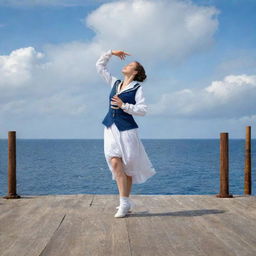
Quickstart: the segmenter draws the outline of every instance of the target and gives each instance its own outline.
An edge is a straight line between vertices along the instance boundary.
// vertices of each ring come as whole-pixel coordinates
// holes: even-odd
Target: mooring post
[[[9,199],[21,198],[20,197],[20,196],[16,194],[16,131],[9,131],[8,134],[8,195],[4,196],[4,198]]]
[[[220,193],[216,195],[216,197],[223,198],[227,198],[234,197],[230,194],[229,193],[229,152],[228,133],[223,132],[225,133],[220,133]]]
[[[245,153],[244,178],[244,194],[250,195],[251,193],[251,126],[247,126],[246,128],[246,132],[245,149]]]

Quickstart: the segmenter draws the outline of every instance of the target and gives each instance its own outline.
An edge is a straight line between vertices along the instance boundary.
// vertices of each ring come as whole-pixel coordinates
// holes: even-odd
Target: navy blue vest
[[[122,131],[131,129],[138,128],[138,126],[133,117],[131,114],[127,113],[122,109],[115,105],[111,105],[111,100],[113,96],[117,93],[117,89],[119,84],[122,80],[117,80],[113,86],[110,93],[109,98],[109,110],[102,122],[106,127],[110,127],[113,123],[115,123],[119,131]],[[139,82],[133,86],[133,87],[123,91],[117,96],[125,103],[127,103],[136,104],[135,97],[136,91],[140,86]],[[113,108],[116,107],[118,108]]]

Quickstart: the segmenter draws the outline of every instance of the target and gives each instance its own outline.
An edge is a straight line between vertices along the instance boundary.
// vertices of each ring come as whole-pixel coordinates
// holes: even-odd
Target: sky
[[[123,50],[131,54],[124,61],[113,55],[108,63],[109,72],[119,79],[123,79],[122,67],[131,62],[137,60],[144,66],[147,76],[146,82],[141,82],[148,110],[145,116],[133,116],[139,127],[139,136],[143,139],[220,138],[220,132],[229,132],[229,138],[245,138],[246,126],[251,126],[252,139],[254,137],[254,124],[256,120],[256,0],[125,0],[120,1],[86,0],[0,0],[0,138],[8,138],[8,131],[16,131],[16,138],[83,139],[103,139],[104,125],[101,123],[108,111],[110,87],[97,72],[95,64],[100,55],[109,50]]]

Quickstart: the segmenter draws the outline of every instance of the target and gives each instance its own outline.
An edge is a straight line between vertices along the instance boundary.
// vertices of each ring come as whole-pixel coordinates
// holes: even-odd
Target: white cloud
[[[77,95],[72,97],[64,92],[60,92],[54,95],[49,95],[48,97],[26,100],[28,99],[14,99],[1,106],[0,103],[1,111],[0,116],[5,117],[15,116],[16,118],[23,119],[24,117],[29,118],[39,118],[52,116],[65,117],[77,117],[87,112],[87,106],[83,103],[84,99],[83,95]]]
[[[0,56],[0,97],[1,115],[16,114],[21,114],[25,116],[57,115],[61,115],[65,114],[74,117],[80,114],[86,113],[85,96],[83,93],[83,89],[92,85],[95,78],[95,68],[94,61],[90,53],[90,48],[93,52],[93,44],[89,48],[86,44],[70,43],[60,47],[56,46],[47,45],[45,49],[45,53],[38,52],[32,47],[21,48],[13,51],[8,55]]]
[[[128,0],[126,1],[109,1],[90,13],[84,20],[86,25],[95,32],[95,36],[88,43],[75,41],[56,45],[49,44],[44,46],[42,51],[37,51],[34,47],[30,46],[14,50],[8,55],[0,55],[0,121],[7,126],[10,119],[14,122],[19,119],[38,120],[34,122],[40,129],[40,125],[48,116],[53,117],[52,121],[70,120],[72,118],[79,118],[84,120],[97,117],[97,111],[102,114],[107,108],[107,99],[108,87],[98,90],[103,82],[95,70],[95,62],[101,53],[109,49],[122,49],[133,54],[127,61],[133,59],[142,60],[147,70],[151,70],[150,74],[156,82],[156,78],[161,71],[161,64],[167,67],[181,63],[194,54],[207,50],[214,42],[214,35],[218,28],[218,17],[219,10],[212,6],[200,6],[191,1],[165,0],[158,1],[148,0]],[[238,72],[243,75],[227,75],[221,80],[212,82],[209,86],[202,89],[187,88],[176,92],[169,92],[162,94],[158,102],[149,105],[148,115],[171,118],[196,119],[228,118],[242,121],[255,120],[256,116],[254,105],[256,94],[256,76]],[[81,4],[85,1],[35,1],[29,0],[17,1],[5,0],[6,5],[21,6],[56,5],[68,6]],[[231,71],[235,69],[239,70],[248,63],[247,59],[231,60],[219,65],[219,69],[227,74],[235,74]],[[164,84],[177,79],[170,76],[157,84],[159,91],[166,88]],[[147,95],[147,102],[158,96],[154,88],[151,95]],[[117,59],[112,64],[123,64]],[[255,66],[252,58],[249,66]],[[154,84],[148,84],[153,88]]]
[[[22,48],[12,51],[10,55],[4,56],[0,56],[0,88],[8,86],[13,87],[18,87],[22,86],[30,80],[32,75],[34,71],[37,67],[37,63],[42,57],[43,59],[43,54],[35,51],[34,47],[28,47],[26,48]]]
[[[183,60],[196,52],[205,50],[213,44],[213,36],[218,27],[218,23],[217,16],[220,12],[215,7],[209,6],[198,6],[191,1],[180,1],[176,0],[162,1],[136,0],[128,0],[104,4],[90,14],[86,19],[86,25],[96,32],[94,40],[104,48],[110,48],[123,49],[152,63],[164,60],[175,63]]]
[[[202,89],[186,89],[171,93],[166,93],[161,96],[159,102],[149,105],[149,111],[151,115],[156,115],[180,118],[201,118],[205,119],[218,118],[235,118],[239,119],[244,118],[253,118],[256,113],[255,107],[256,89],[256,75],[249,75],[243,74],[241,75],[231,75],[227,76],[221,81],[213,81],[210,86]]]
[[[214,7],[198,6],[190,1],[167,0],[163,1],[143,0],[112,1],[102,5],[88,15],[85,19],[85,24],[96,33],[90,42],[69,42],[56,45],[48,44],[44,46],[42,51],[37,51],[34,47],[30,46],[14,50],[8,55],[0,55],[0,118],[8,120],[9,115],[18,118],[38,118],[39,124],[41,119],[48,116],[63,117],[85,117],[90,111],[90,106],[94,114],[98,111],[102,113],[102,109],[107,106],[107,99],[105,95],[107,87],[99,91],[97,87],[102,81],[95,69],[95,62],[101,53],[109,49],[123,49],[131,53],[133,58],[143,60],[146,66],[155,65],[155,74],[161,67],[161,63],[174,64],[185,60],[196,52],[206,50],[213,42],[213,37],[218,27],[217,15],[219,11]],[[180,101],[176,107],[189,114],[198,107],[194,100],[195,96],[193,91],[185,90],[177,93],[177,96],[186,96],[190,101],[192,105],[186,105],[187,102]],[[68,1],[33,1],[4,1],[8,4],[25,6],[34,5],[55,5],[68,4]],[[164,113],[169,100],[170,95],[162,95],[160,114]],[[78,0],[72,4],[79,4]]]

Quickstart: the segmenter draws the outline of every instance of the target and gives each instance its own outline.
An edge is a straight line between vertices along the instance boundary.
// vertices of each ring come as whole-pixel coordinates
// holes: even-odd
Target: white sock
[[[131,206],[132,203],[131,198],[129,197],[128,196],[128,200]]]
[[[126,197],[120,196],[120,206],[126,206],[130,205],[130,201],[129,197]]]

